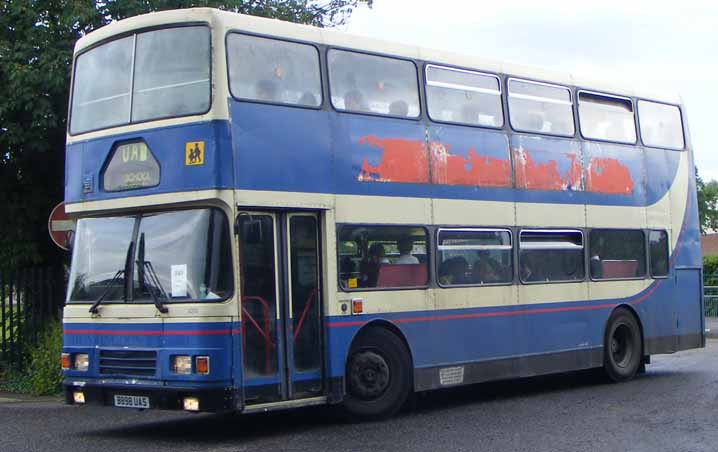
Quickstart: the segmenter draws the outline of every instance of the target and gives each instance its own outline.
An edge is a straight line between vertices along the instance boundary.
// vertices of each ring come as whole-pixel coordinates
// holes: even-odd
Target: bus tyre
[[[361,333],[354,341],[350,350],[346,368],[346,393],[343,404],[344,409],[353,417],[362,420],[373,420],[388,417],[396,413],[402,406],[406,400],[411,388],[411,361],[405,345],[395,334],[384,328],[369,328]]]
[[[610,316],[606,327],[604,342],[604,369],[608,377],[615,382],[621,382],[630,380],[636,375],[641,365],[643,356],[641,331],[634,315],[625,309],[617,309]]]

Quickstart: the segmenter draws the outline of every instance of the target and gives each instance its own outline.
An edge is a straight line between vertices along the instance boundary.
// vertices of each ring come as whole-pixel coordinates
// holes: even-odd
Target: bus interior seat
[[[638,260],[601,260],[602,274],[602,278],[630,278],[635,277],[638,267]]]
[[[426,264],[382,264],[379,270],[376,287],[391,287],[414,286],[421,286],[426,285],[428,273]]]

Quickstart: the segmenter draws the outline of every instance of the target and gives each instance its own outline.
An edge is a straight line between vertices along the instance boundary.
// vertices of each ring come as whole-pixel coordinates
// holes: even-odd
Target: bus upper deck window
[[[428,113],[432,120],[437,121],[498,128],[504,124],[499,77],[495,76],[464,70],[427,65],[426,69]]]
[[[76,57],[71,109],[70,133],[76,134],[109,127],[156,119],[205,113],[210,107],[210,32],[207,26],[185,26],[149,31],[114,40],[100,45],[82,53]]]
[[[105,44],[81,54],[76,58],[71,111],[71,122],[70,129],[71,133],[78,133],[128,123],[130,118],[130,95],[132,80],[131,68],[134,43],[134,37],[130,36]]]
[[[312,107],[319,107],[322,102],[319,56],[316,48],[310,45],[232,33],[227,37],[227,47],[229,67],[230,90],[235,98],[265,102]]]
[[[331,49],[328,55],[329,74],[332,105],[339,110],[379,114],[391,116],[417,118],[420,112],[416,66],[410,61]]]
[[[510,121],[513,128],[518,131],[541,133],[560,136],[573,136],[575,131],[573,117],[571,93],[568,88],[560,86],[515,79],[509,79],[508,86],[508,100]]]
[[[210,95],[210,69],[209,56],[210,52],[209,31],[207,27],[180,27],[137,34],[132,117],[133,122],[159,118],[201,113],[209,109]]]
[[[625,143],[636,143],[636,132],[632,101],[628,98],[617,97],[582,91],[578,96],[579,121],[582,135],[587,138]]]
[[[642,140],[646,146],[657,147],[672,149],[683,149],[685,145],[684,140],[681,113],[677,106],[647,101],[639,100],[638,105],[639,120]]]

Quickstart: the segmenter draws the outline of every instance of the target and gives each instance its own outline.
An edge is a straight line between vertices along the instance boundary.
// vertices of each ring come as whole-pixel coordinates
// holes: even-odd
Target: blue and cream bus
[[[351,36],[338,32],[207,9],[193,9],[149,14],[113,23],[80,39],[76,45],[67,143],[65,199],[68,212],[78,219],[64,321],[63,369],[67,403],[142,408],[245,413],[316,404],[341,404],[357,417],[372,418],[393,414],[413,392],[487,381],[601,367],[613,381],[627,381],[646,368],[652,355],[705,346],[693,155],[679,97],[419,48]]]

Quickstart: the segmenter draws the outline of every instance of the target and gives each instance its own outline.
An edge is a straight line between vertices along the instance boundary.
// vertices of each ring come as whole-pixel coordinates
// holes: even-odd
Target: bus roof
[[[598,80],[564,72],[553,71],[542,68],[513,64],[440,50],[407,45],[394,42],[354,35],[329,29],[291,23],[275,19],[263,18],[209,8],[193,8],[149,13],[112,23],[79,39],[75,47],[76,53],[114,36],[136,30],[155,27],[166,24],[176,24],[198,22],[209,23],[212,28],[222,30],[222,35],[230,30],[238,30],[265,35],[311,42],[375,53],[414,59],[489,72],[498,73],[535,80],[578,87],[618,95],[638,97],[677,104],[681,104],[681,97],[676,93],[661,91],[657,92],[638,87],[633,83],[622,84],[617,80],[612,81]]]

